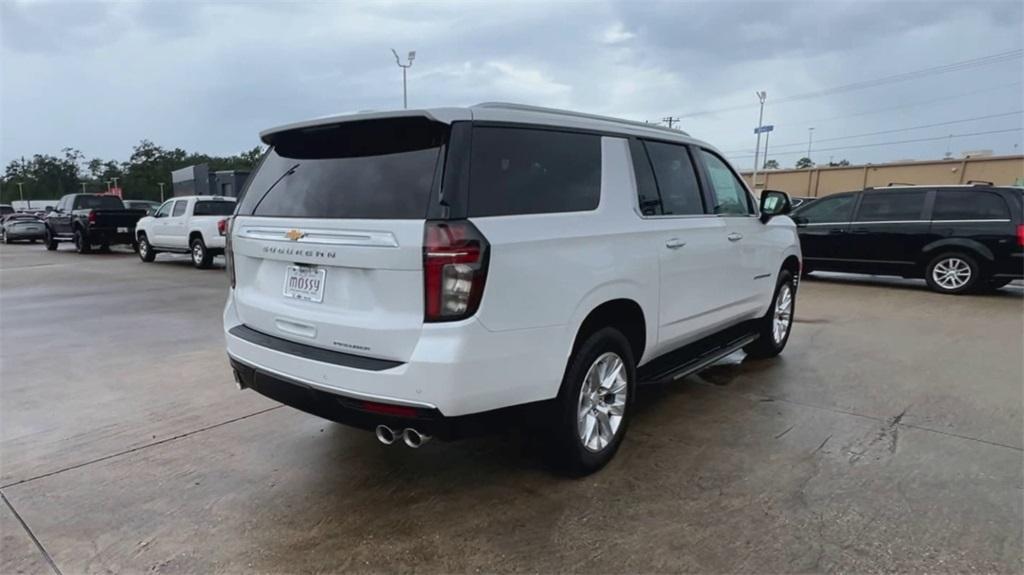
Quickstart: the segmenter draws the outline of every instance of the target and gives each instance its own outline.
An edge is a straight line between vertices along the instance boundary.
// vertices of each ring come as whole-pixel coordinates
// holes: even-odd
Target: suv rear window
[[[121,199],[115,196],[82,195],[77,197],[74,204],[74,209],[109,209],[114,210],[125,209]]]
[[[193,211],[193,216],[224,216],[231,215],[234,211],[236,205],[235,202],[209,200],[211,201],[196,201]]]
[[[270,150],[248,185],[237,213],[261,216],[320,218],[413,219],[425,218],[440,151],[447,136],[448,126],[422,118],[398,118],[392,119],[351,122],[289,131],[273,135]]]
[[[1010,215],[1006,204],[1000,196],[992,193],[983,192],[948,190],[938,190],[933,211],[932,220],[975,220],[998,219],[1009,219]]]
[[[493,216],[584,211],[596,209],[600,199],[601,177],[601,137],[597,135],[533,129],[494,127],[477,127],[473,129],[470,169],[469,216]]]
[[[899,221],[918,220],[922,219],[922,213],[927,192],[923,190],[906,192],[886,192],[864,193],[857,214],[857,221]]]

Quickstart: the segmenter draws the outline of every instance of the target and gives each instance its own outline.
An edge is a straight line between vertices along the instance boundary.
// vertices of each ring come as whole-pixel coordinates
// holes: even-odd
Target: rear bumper
[[[294,347],[279,345],[252,337],[242,337],[231,293],[223,315],[227,352],[231,359],[269,377],[316,391],[346,399],[411,407],[448,418],[481,413],[548,400],[557,395],[565,367],[571,339],[563,326],[496,332],[489,331],[474,319],[442,324],[425,324],[411,357],[403,363],[379,360],[393,365],[352,366],[336,356],[352,356],[289,340]],[[276,334],[263,334],[279,340]]]
[[[130,244],[134,243],[134,228],[128,228],[129,232],[117,232],[116,228],[94,228],[87,231],[87,235],[89,242],[93,244]]]
[[[319,389],[270,374],[232,358],[230,362],[237,382],[243,387],[253,390],[277,402],[319,417],[361,429],[372,430],[379,425],[386,425],[396,430],[413,428],[422,433],[444,440],[454,440],[488,433],[528,420],[530,414],[545,408],[543,403],[496,410],[489,412],[453,417],[445,417],[437,409],[425,408],[410,409],[408,414],[398,415],[381,413],[380,408],[388,406],[323,391]]]
[[[12,229],[6,232],[7,237],[12,240],[41,239],[45,238],[45,229],[41,229],[37,231],[32,231]]]
[[[993,276],[999,278],[1024,279],[1024,252],[1020,253],[1012,253],[997,269]]]

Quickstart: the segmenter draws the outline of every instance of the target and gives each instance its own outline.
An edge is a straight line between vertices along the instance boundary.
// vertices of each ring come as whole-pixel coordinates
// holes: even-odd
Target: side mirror
[[[766,223],[773,217],[779,215],[787,214],[791,211],[792,205],[789,195],[784,192],[772,190],[765,190],[761,192],[760,201],[761,221]]]

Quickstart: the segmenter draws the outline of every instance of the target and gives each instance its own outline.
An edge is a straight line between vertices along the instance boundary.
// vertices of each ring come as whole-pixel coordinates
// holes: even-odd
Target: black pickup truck
[[[48,250],[56,250],[60,241],[73,241],[78,253],[89,253],[95,245],[105,250],[114,244],[129,244],[135,247],[135,228],[139,219],[146,215],[146,210],[138,209],[126,209],[120,198],[110,195],[86,194],[70,194],[62,197],[55,209],[46,216],[45,244]]]

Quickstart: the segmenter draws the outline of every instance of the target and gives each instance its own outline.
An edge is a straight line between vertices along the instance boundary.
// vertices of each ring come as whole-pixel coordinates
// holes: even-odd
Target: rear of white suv
[[[512,106],[360,115],[308,122],[265,132],[262,139],[271,147],[243,194],[228,234],[228,267],[232,288],[224,315],[228,352],[238,383],[299,409],[376,432],[385,444],[399,438],[416,447],[431,436],[457,438],[528,412],[551,423],[565,464],[578,471],[594,471],[612,457],[625,431],[639,367],[646,362],[658,378],[679,372],[665,368],[664,356],[688,350],[688,360],[705,361],[716,351],[753,345],[757,331],[772,323],[773,286],[795,275],[791,256],[799,256],[792,225],[761,223],[745,188],[735,183],[747,206],[743,222],[711,213],[713,176],[690,167],[695,215],[654,216],[639,197],[634,137],[612,131],[618,124],[546,111],[523,113]],[[674,140],[683,136],[632,126],[632,132]],[[729,233],[746,230],[750,241],[737,246]],[[787,331],[767,355],[780,351],[789,335]],[[730,291],[714,282],[739,281]],[[696,186],[698,174],[707,184],[702,193]],[[715,338],[714,347],[693,347]]]

